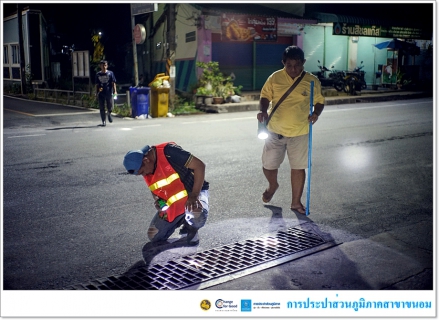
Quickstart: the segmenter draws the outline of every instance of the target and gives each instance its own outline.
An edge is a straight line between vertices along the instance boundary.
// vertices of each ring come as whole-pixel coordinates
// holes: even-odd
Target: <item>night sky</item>
[[[119,68],[124,62],[127,50],[132,44],[130,2],[120,3],[105,2],[91,3],[31,3],[19,2],[23,6],[41,10],[48,23],[53,23],[57,34],[61,35],[62,44],[70,46],[74,43],[76,51],[85,50],[93,51],[93,44],[91,40],[92,29],[103,33],[102,41],[105,47],[106,59]],[[385,19],[401,19],[406,22],[427,24],[427,28],[433,28],[433,7],[432,3],[405,2],[401,3],[361,3],[353,1],[349,3],[317,3],[313,2],[305,4],[305,13],[316,11],[362,17]],[[16,4],[8,4],[2,3],[4,17],[17,10]],[[243,3],[235,2],[228,5],[237,7],[238,11],[243,9]]]
[[[104,35],[103,39],[108,47],[119,46],[131,42],[131,27],[130,6],[129,2],[123,3],[102,2],[98,3],[48,3],[42,4],[21,2],[23,6],[41,10],[47,22],[53,21],[58,33],[63,34],[67,45],[74,43],[77,50],[87,50],[86,45],[91,46],[91,30],[101,30]],[[363,17],[386,19],[401,19],[415,23],[428,23],[432,28],[433,16],[432,3],[379,3],[361,3],[353,1],[349,3],[306,3],[305,13],[315,11]],[[16,11],[16,4],[4,4],[4,16],[12,11]],[[242,5],[237,2],[229,4],[243,10]]]
[[[61,35],[61,44],[69,46],[74,45],[76,51],[85,50],[93,51],[93,45],[91,38],[93,30],[102,32],[102,42],[105,48],[106,59],[118,63],[122,63],[126,52],[124,48],[132,44],[130,10],[130,3],[124,3],[56,3],[50,4],[24,3],[23,1],[22,6],[40,10],[48,24],[53,24],[56,34]],[[4,4],[4,16],[7,16],[9,12],[16,12],[17,9],[16,4]]]

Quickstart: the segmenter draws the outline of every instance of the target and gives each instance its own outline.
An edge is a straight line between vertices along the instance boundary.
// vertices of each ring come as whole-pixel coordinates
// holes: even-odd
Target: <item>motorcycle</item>
[[[333,65],[330,70],[327,67],[319,65],[319,67],[320,71],[312,73],[317,76],[323,87],[324,86],[333,86],[338,92],[343,91],[345,74],[345,71],[335,70]],[[330,71],[330,72],[327,78],[324,73],[328,71]],[[320,60],[318,60],[318,62],[320,65]]]
[[[343,87],[343,91],[347,93],[354,94],[356,90],[360,91],[367,88],[367,85],[365,79],[365,72],[366,71],[360,70],[364,68],[363,61],[361,61],[361,65],[356,67],[353,71],[349,71],[345,72]]]
[[[312,72],[319,80],[322,86],[332,86],[333,84],[333,82],[332,71],[330,70],[326,67],[321,65],[318,65],[318,67],[320,70],[321,71]],[[326,78],[326,73],[327,71],[331,71],[331,73],[328,78],[327,76]],[[319,64],[321,63],[319,59],[318,62]],[[331,67],[334,68],[334,66]]]
[[[361,85],[361,89],[366,89],[367,87],[367,85],[365,79],[365,72],[366,71],[360,70],[364,68],[363,61],[361,61],[361,65],[356,67],[354,70],[354,72],[358,73],[359,77],[359,80]]]
[[[329,75],[333,77],[333,87],[339,92],[343,91],[344,85],[344,80],[346,76],[345,71],[335,70]]]

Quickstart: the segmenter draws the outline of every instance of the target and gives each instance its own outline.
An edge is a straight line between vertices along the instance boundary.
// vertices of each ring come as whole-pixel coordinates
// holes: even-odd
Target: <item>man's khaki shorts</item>
[[[268,137],[265,141],[262,157],[262,164],[264,169],[271,170],[278,169],[285,158],[285,154],[287,153],[291,169],[304,169],[308,168],[308,134],[295,137],[284,137],[280,138],[277,134],[270,132]]]

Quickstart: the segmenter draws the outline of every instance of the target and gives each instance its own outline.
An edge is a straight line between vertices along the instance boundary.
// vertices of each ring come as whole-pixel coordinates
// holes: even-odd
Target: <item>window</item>
[[[10,79],[10,68],[8,67],[3,67],[3,77],[6,79]]]
[[[16,45],[11,45],[12,57],[12,64],[18,64],[20,63],[19,50],[19,46],[18,44]]]
[[[8,49],[8,45],[4,45],[3,63],[4,64],[9,64],[9,56],[8,51],[9,53]]]
[[[186,43],[196,41],[196,32],[194,31],[192,32],[186,33]]]

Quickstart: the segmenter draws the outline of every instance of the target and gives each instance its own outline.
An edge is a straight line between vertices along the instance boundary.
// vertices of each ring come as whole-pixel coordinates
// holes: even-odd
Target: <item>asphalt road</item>
[[[125,272],[138,266],[161,262],[180,256],[255,237],[305,222],[311,222],[336,241],[346,243],[361,239],[370,239],[385,234],[392,235],[394,242],[401,235],[408,242],[401,251],[416,260],[421,254],[425,264],[433,267],[433,102],[431,98],[345,105],[328,106],[314,127],[310,217],[298,216],[289,210],[291,198],[289,168],[285,161],[280,168],[280,186],[269,207],[262,204],[261,195],[266,186],[260,160],[263,142],[256,138],[257,123],[255,112],[212,114],[141,120],[114,118],[114,123],[99,128],[99,114],[95,111],[3,97],[3,289],[60,289],[70,285]],[[142,178],[127,175],[121,162],[127,150],[173,140],[207,163],[206,178],[210,183],[210,212],[207,224],[200,232],[201,241],[198,247],[173,249],[162,252],[149,250],[146,230],[153,213],[153,202]],[[252,282],[252,289],[268,289],[262,286]],[[359,289],[371,289],[366,285],[359,284]]]

